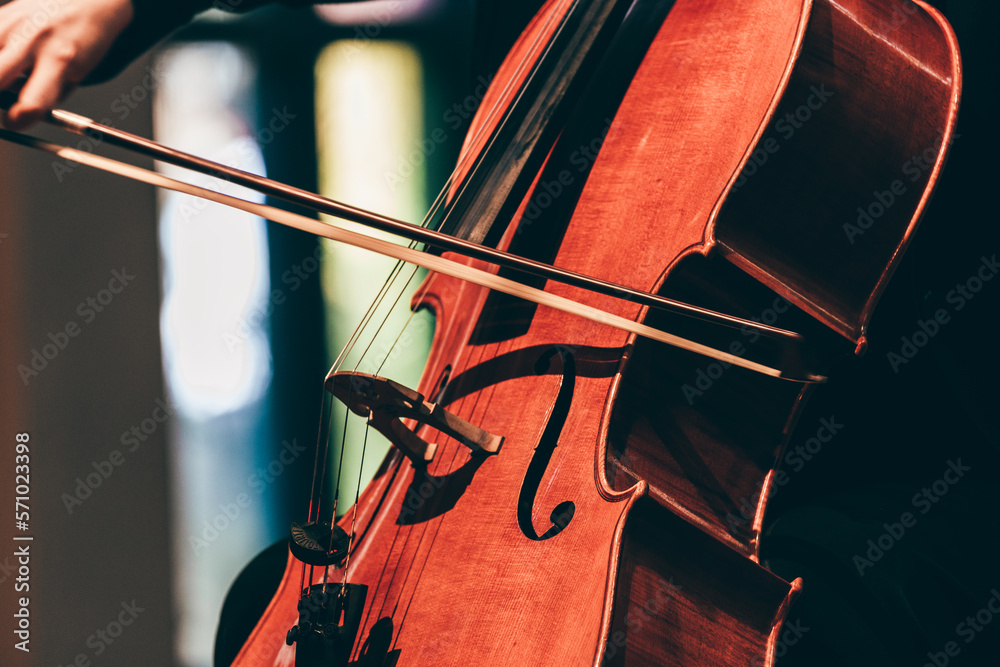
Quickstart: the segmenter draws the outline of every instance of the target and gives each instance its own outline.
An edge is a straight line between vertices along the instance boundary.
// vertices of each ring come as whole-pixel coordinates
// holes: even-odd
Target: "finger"
[[[22,14],[15,9],[10,9],[5,5],[0,8],[0,45],[5,45],[9,42],[16,40],[16,29],[21,24],[22,18]]]
[[[12,129],[18,130],[23,129],[42,118],[44,114],[58,103],[67,87],[66,74],[68,64],[65,59],[43,56],[36,64],[17,101],[8,112],[7,125]]]
[[[0,89],[6,89],[31,67],[32,55],[31,50],[22,45],[19,47],[4,47],[0,52]]]

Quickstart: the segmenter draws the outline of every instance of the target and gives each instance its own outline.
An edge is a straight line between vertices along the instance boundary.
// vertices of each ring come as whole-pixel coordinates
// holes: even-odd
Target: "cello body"
[[[438,446],[433,461],[420,467],[393,449],[358,502],[355,525],[349,512],[339,525],[355,536],[345,580],[369,587],[350,665],[771,665],[788,608],[802,583],[784,581],[759,565],[758,545],[766,503],[781,455],[810,387],[738,368],[433,274],[412,305],[434,309],[438,326],[419,392],[472,424],[505,439],[498,454],[484,458],[425,425],[416,434]],[[901,25],[894,4],[862,0],[755,0],[741,3],[679,0],[648,5],[657,22],[640,21],[610,49],[503,236],[500,247],[582,273],[803,333],[811,343],[811,363],[822,373],[842,355],[864,350],[867,322],[929,199],[954,131],[961,72],[954,35],[936,10],[906,1]],[[299,665],[285,634],[296,624],[304,565],[291,555],[278,591],[233,665]],[[509,103],[531,46],[572,3],[550,0],[529,26],[494,80],[469,135],[496,122],[486,111]],[[551,282],[546,290],[667,329],[670,319],[639,306]],[[734,329],[725,349],[737,355],[754,344],[754,331]],[[343,563],[327,571],[330,582],[345,579]],[[467,155],[481,151],[485,142],[467,139]]]

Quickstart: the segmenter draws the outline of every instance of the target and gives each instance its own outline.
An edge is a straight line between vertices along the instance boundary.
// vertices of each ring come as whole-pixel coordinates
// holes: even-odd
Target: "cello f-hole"
[[[559,534],[571,521],[575,512],[575,504],[571,501],[565,501],[558,504],[550,514],[551,526],[540,535],[535,531],[532,518],[536,495],[541,482],[555,449],[572,404],[576,378],[575,361],[571,351],[567,347],[559,346],[546,351],[537,361],[534,368],[536,375],[544,375],[549,371],[552,359],[557,353],[562,361],[562,379],[554,407],[530,462],[520,489],[517,510],[518,524],[523,534],[531,540],[539,541],[549,539]]]

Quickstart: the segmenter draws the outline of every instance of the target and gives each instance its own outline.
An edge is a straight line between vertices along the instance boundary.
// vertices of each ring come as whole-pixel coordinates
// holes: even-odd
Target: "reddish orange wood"
[[[421,303],[437,312],[438,328],[420,392],[432,396],[446,371],[451,377],[442,402],[455,414],[507,439],[499,456],[477,461],[455,442],[440,437],[437,459],[423,472],[393,453],[359,502],[358,541],[346,579],[370,588],[355,658],[359,664],[422,665],[771,665],[777,633],[797,586],[772,575],[755,561],[768,479],[805,398],[803,387],[733,369],[694,402],[682,389],[707,362],[690,354],[636,341],[631,335],[539,308],[516,336],[487,331],[511,312],[488,307],[485,290],[433,275]],[[949,27],[923,4],[910,22],[889,34],[880,31],[881,9],[866,0],[756,0],[745,2],[678,0],[634,75],[583,187],[573,207],[552,206],[545,224],[558,224],[557,211],[572,210],[554,260],[560,266],[649,291],[658,290],[749,317],[779,302],[788,323],[817,339],[819,360],[862,342],[867,319],[930,194],[953,130],[959,85],[958,53]],[[235,665],[293,665],[294,650],[284,645],[285,632],[295,623],[301,565],[291,559],[281,587]],[[940,133],[933,164],[855,245],[844,237],[844,216],[891,180],[912,151]],[[518,525],[518,495],[549,420],[558,419],[561,384],[572,381],[575,389],[557,443],[536,493],[528,532]],[[770,152],[767,143],[778,121],[825,87],[835,94],[812,101],[811,118]],[[639,307],[555,284],[551,290],[631,318],[656,320]],[[549,539],[531,539],[551,526],[549,512],[569,500],[576,510],[565,529]],[[535,183],[540,188],[567,168],[556,148]],[[546,23],[536,19],[513,52],[521,54]],[[770,156],[752,175],[743,170],[761,149]],[[559,354],[536,376],[537,360],[558,346]],[[518,243],[514,229],[529,207],[527,198],[504,243]],[[503,100],[501,75],[486,98]],[[541,13],[565,11],[566,3],[552,0]],[[576,378],[564,377],[572,356]]]

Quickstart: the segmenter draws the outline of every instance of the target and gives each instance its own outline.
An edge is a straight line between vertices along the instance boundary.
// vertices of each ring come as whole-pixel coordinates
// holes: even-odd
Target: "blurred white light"
[[[429,156],[424,130],[423,65],[420,55],[410,44],[380,40],[338,40],[325,48],[316,62],[316,107],[320,193],[356,206],[409,221],[419,221],[427,210],[425,166]],[[410,386],[416,386],[425,364],[433,326],[427,310],[410,320],[409,300],[424,274],[418,273],[401,296],[404,280],[393,287],[392,294],[375,313],[372,326],[366,328],[344,367],[381,375]],[[396,261],[345,245],[327,242],[321,267],[327,315],[331,358],[336,357],[376,295]],[[370,434],[364,449],[365,428],[348,428],[345,450],[340,488],[353,500],[360,478],[362,486],[372,477],[389,444],[377,434]],[[346,411],[334,410],[334,433],[342,433]],[[400,240],[365,229],[365,234]],[[383,317],[387,322],[376,335]],[[397,294],[396,308],[390,309]],[[412,266],[403,271],[410,276]]]
[[[264,221],[255,216],[186,195],[168,193],[162,199],[160,229],[164,271],[164,292],[161,323],[165,372],[171,396],[180,409],[191,417],[205,418],[236,410],[262,397],[271,379],[271,364],[267,336],[269,282],[267,241]],[[156,99],[156,136],[165,143],[253,173],[264,175],[263,157],[237,107],[251,76],[244,55],[231,45],[212,43],[169,51],[163,58],[162,87]],[[162,165],[163,172],[246,199],[262,202],[263,196],[209,177],[180,176],[178,169]]]

